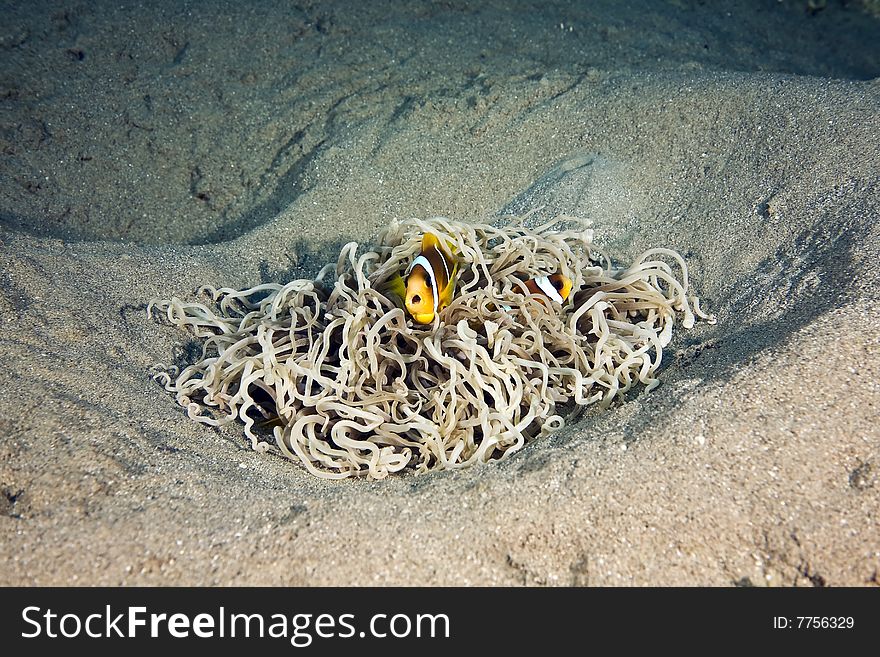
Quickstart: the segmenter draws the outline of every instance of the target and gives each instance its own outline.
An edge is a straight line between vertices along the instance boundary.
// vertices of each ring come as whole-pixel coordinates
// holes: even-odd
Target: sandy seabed
[[[880,294],[880,22],[867,3],[829,3],[819,12],[802,2],[664,2],[523,3],[263,3],[247,8],[224,2],[122,7],[115,3],[3,3],[0,33],[0,352],[0,582],[6,584],[876,585],[880,579]],[[657,387],[586,415],[502,462],[451,472],[394,475],[382,481],[319,481],[294,461],[253,451],[237,425],[216,429],[196,424],[150,376],[151,365],[187,357],[189,335],[146,318],[146,301],[174,296],[196,299],[199,285],[240,288],[313,276],[351,240],[368,246],[391,220],[435,216],[479,222],[536,209],[590,219],[600,247],[624,262],[653,246],[677,249],[689,261],[694,289],[718,321],[674,334]]]

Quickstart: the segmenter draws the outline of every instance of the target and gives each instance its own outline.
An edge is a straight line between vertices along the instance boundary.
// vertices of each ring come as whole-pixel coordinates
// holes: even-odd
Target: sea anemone
[[[499,226],[455,222],[441,218],[395,222],[379,236],[376,248],[359,254],[356,242],[342,247],[337,263],[324,267],[316,278],[239,289],[203,287],[214,300],[213,307],[177,299],[151,301],[147,313],[157,310],[173,325],[187,328],[203,342],[200,359],[180,370],[168,367],[154,375],[196,421],[217,426],[240,420],[253,448],[263,452],[275,448],[321,478],[335,479],[358,475],[379,479],[410,467],[419,472],[456,468],[511,456],[532,439],[560,429],[571,411],[593,404],[607,406],[639,382],[651,390],[677,316],[688,329],[698,317],[712,321],[689,290],[687,265],[675,251],[660,248],[647,251],[621,269],[592,244],[592,231],[571,218],[563,217],[531,229],[519,218]],[[387,286],[418,253],[425,232],[436,234],[454,249],[460,267],[455,298],[429,325],[415,324]],[[528,291],[523,280],[559,272],[572,281],[572,294],[561,306]]]

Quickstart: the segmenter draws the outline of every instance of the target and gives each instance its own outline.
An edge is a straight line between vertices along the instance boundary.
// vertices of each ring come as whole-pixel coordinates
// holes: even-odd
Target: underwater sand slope
[[[530,142],[526,131],[517,172],[509,142],[474,162],[458,157],[474,142],[492,143],[515,134],[523,114],[540,105],[551,106],[577,87],[600,91],[607,80],[635,75],[632,86],[651,92],[639,79],[643,74],[671,73],[685,81],[716,72],[771,73],[841,79],[870,79],[880,72],[880,22],[858,9],[871,0],[831,3],[821,11],[808,11],[805,0],[730,0],[722,7],[696,0],[650,1],[594,0],[588,3],[517,0],[454,1],[445,3],[269,0],[247,6],[229,1],[126,4],[95,2],[74,7],[60,0],[0,3],[0,119],[0,142],[4,176],[0,191],[0,223],[17,229],[67,239],[199,244],[224,242],[269,222],[301,195],[334,188],[362,164],[375,174],[363,181],[372,205],[361,205],[366,215],[486,214],[539,173],[547,155],[566,157],[567,139],[582,128],[573,120],[561,135],[545,132],[545,143]],[[409,150],[396,137],[418,124],[423,138]],[[671,113],[679,99],[674,95],[659,99]],[[670,156],[684,143],[670,134]],[[396,179],[380,175],[393,159]],[[586,140],[601,143],[601,133]]]
[[[244,285],[260,268],[235,257],[261,243],[189,249],[61,242],[9,233],[4,240],[5,344],[12,356],[4,370],[3,484],[8,507],[3,535],[4,583],[120,582],[235,583],[715,583],[867,583],[877,567],[877,410],[876,263],[878,197],[876,175],[876,95],[869,85],[788,81],[789,105],[775,122],[812,125],[813,131],[791,134],[778,127],[770,142],[754,140],[759,124],[739,116],[737,144],[723,164],[724,175],[707,177],[700,147],[681,155],[677,193],[662,204],[634,177],[599,171],[630,191],[630,215],[593,215],[611,249],[625,254],[646,244],[670,244],[690,253],[698,287],[720,321],[682,339],[659,388],[533,444],[507,463],[455,473],[335,486],[317,481],[292,463],[251,452],[235,430],[214,432],[189,421],[145,372],[185,341],[187,336],[145,320],[142,303],[158,293],[185,292],[204,282]],[[748,82],[704,84],[700,104],[682,98],[676,111],[689,119],[691,139],[709,97],[725,108],[751,88]],[[642,160],[617,155],[618,167],[663,175],[655,159],[666,131],[644,141]],[[539,186],[545,200],[565,197],[572,173]],[[789,166],[785,176],[751,164],[779,157]],[[372,229],[339,218],[340,229],[367,240]],[[810,93],[832,98],[828,106],[798,107]],[[840,133],[823,117],[833,115],[847,125]],[[535,121],[536,142],[547,124]],[[750,91],[757,98],[767,81]],[[585,147],[573,140],[569,152]]]
[[[193,225],[181,221],[177,241],[212,241],[196,246],[72,241],[55,228],[8,221],[2,234],[0,416],[0,584],[636,584],[877,585],[880,489],[878,257],[880,253],[880,87],[877,82],[839,81],[775,74],[664,71],[586,75],[559,71],[535,77],[496,75],[484,103],[469,90],[430,91],[406,104],[394,86],[369,98],[376,114],[329,126],[323,142],[288,180],[298,191],[258,221],[245,221],[226,239],[191,239]],[[149,298],[192,295],[202,283],[239,287],[315,274],[350,239],[368,244],[390,218],[443,214],[460,221],[539,207],[592,219],[597,243],[623,261],[654,245],[676,248],[688,259],[696,290],[719,323],[676,334],[657,388],[585,417],[501,463],[453,472],[331,483],[316,480],[294,462],[252,451],[238,428],[215,430],[194,423],[148,375],[151,366],[192,349],[185,333],[146,319],[144,308]],[[143,209],[118,202],[97,225],[114,239],[121,221],[142,221]],[[57,189],[56,203],[88,207],[77,195]],[[168,219],[164,201],[145,211]]]

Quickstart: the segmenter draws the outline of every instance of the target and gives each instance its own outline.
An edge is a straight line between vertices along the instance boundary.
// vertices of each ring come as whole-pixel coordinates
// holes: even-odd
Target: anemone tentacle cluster
[[[201,358],[180,371],[168,367],[154,375],[196,421],[214,426],[240,421],[255,450],[277,449],[321,478],[335,479],[359,475],[380,479],[409,467],[423,471],[458,468],[512,455],[531,439],[557,430],[565,424],[563,408],[609,404],[639,382],[651,389],[659,383],[655,376],[677,318],[689,329],[698,317],[710,320],[689,288],[687,265],[675,251],[659,248],[646,251],[625,268],[616,267],[592,244],[593,231],[566,216],[532,229],[519,219],[500,226],[454,222],[440,218],[395,222],[382,233],[374,250],[359,253],[356,242],[343,246],[336,264],[325,267],[316,278],[239,289],[204,287],[214,307],[177,299],[151,301],[148,307],[202,340]],[[454,249],[460,265],[455,298],[429,325],[416,324],[386,289],[417,255],[425,232],[439,236]],[[561,306],[528,291],[524,280],[559,272],[573,281],[571,297]]]

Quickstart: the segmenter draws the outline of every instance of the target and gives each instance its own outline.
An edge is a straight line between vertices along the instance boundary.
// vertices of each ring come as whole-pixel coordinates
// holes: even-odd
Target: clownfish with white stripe
[[[567,277],[559,273],[548,276],[540,276],[524,281],[523,283],[530,293],[535,294],[542,295],[561,305],[566,301],[570,294],[572,289],[572,281]]]
[[[407,311],[417,324],[430,324],[436,315],[450,304],[454,295],[458,268],[458,263],[451,251],[442,244],[437,236],[431,233],[427,233],[423,236],[420,254],[411,262],[405,274],[405,279],[398,275],[389,281],[388,289],[403,300]]]
[[[566,302],[572,291],[573,285],[572,280],[560,273],[556,273],[549,276],[540,276],[525,280],[520,276],[520,283],[525,287],[529,294],[537,295],[544,301],[548,299],[562,305]],[[500,307],[507,311],[512,310],[512,306],[505,304],[500,304]]]

